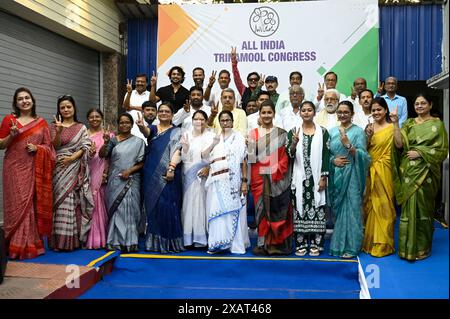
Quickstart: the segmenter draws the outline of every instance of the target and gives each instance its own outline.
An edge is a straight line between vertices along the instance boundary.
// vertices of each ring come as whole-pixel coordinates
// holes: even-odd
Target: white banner
[[[244,4],[188,5],[159,5],[158,46],[158,87],[171,83],[166,75],[171,66],[179,65],[187,72],[184,84],[188,89],[192,84],[192,69],[199,66],[205,69],[207,83],[212,71],[226,69],[232,73],[230,56],[232,47],[237,47],[238,59],[238,66],[243,83],[247,85],[247,74],[254,71],[260,74],[277,76],[279,85],[277,92],[281,93],[289,87],[289,74],[293,71],[300,71],[304,77],[302,85],[309,99],[316,95],[319,82],[323,84],[323,75],[328,71],[333,71],[338,74],[338,91],[350,96],[352,83],[356,77],[366,78],[369,88],[376,91],[378,80],[378,0],[347,0],[329,1],[311,1],[284,3]],[[235,89],[233,78],[230,86]]]

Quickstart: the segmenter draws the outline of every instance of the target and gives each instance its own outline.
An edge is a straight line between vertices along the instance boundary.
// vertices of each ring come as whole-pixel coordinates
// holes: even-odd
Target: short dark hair
[[[368,89],[365,89],[363,90],[359,93],[358,98],[360,98],[362,93],[367,91],[368,92],[370,93],[372,98],[374,97],[374,94],[372,90]]]
[[[335,72],[331,71],[329,71],[324,75],[324,79],[328,76],[326,75],[333,74],[334,74],[336,78],[336,83],[338,80],[338,76]]]
[[[294,74],[298,74],[300,77],[301,80],[303,77],[301,73],[302,72],[296,71],[292,71],[294,72],[291,72],[289,76],[289,80],[291,80],[291,79]]]
[[[257,100],[259,99],[261,95],[268,95],[270,100],[270,95],[268,91],[262,90],[259,92],[258,93],[256,98]]]
[[[202,74],[205,74],[205,72],[203,68],[201,67],[195,67],[192,72],[194,73],[194,71],[199,70],[200,70],[204,73]]]
[[[19,93],[24,92],[28,93],[30,96],[32,100],[33,104],[31,112],[32,117],[36,117],[36,102],[34,97],[29,89],[24,87],[20,87],[15,91],[12,103],[12,108],[13,106],[14,113],[16,116],[20,116],[20,110],[17,105],[17,98]]]
[[[388,105],[386,101],[383,97],[376,97],[378,98],[374,98],[371,103],[370,110],[371,112],[372,106],[373,104],[377,104],[384,108],[386,111],[386,122],[391,122],[390,118],[390,114]]]
[[[143,110],[148,107],[154,108],[157,109],[157,106],[155,102],[150,101],[146,101],[144,102],[143,102],[142,106],[142,110]]]
[[[257,72],[250,72],[247,76],[247,80],[253,75],[255,75],[257,78],[259,82],[260,76]]]
[[[192,86],[189,91],[191,93],[194,91],[199,91],[203,94],[202,95],[204,94],[203,88],[198,86]]]
[[[148,76],[144,73],[139,73],[141,74],[137,74],[135,77],[135,79],[139,78],[140,77],[145,77],[147,83],[148,81]]]
[[[99,114],[100,114],[100,115],[102,119],[104,118],[104,114],[103,113],[100,109],[96,108],[92,108],[90,109],[89,109],[87,113],[86,118],[90,118],[89,117],[91,113],[95,112]]]
[[[218,76],[219,78],[221,74],[224,73],[226,73],[231,79],[231,75],[229,71],[224,69],[220,71]]]
[[[73,105],[74,109],[74,114],[73,118],[75,122],[79,122],[77,118],[77,113],[76,104],[74,99],[71,95],[65,94],[67,95],[62,95],[58,97],[57,102],[57,113],[56,115],[58,119],[60,115],[62,119],[63,118],[59,107],[60,103],[64,101],[68,101]]]
[[[169,107],[169,108],[171,111],[173,115],[174,111],[174,107],[172,103],[168,101],[164,101],[159,105],[158,110],[159,111],[162,106],[166,106]]]

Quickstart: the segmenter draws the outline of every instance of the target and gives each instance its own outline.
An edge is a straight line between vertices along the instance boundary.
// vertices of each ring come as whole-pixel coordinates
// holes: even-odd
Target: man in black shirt
[[[185,73],[182,68],[178,66],[173,66],[170,70],[168,75],[171,83],[170,85],[159,88],[155,94],[157,78],[154,73],[151,79],[150,101],[156,103],[160,101],[164,102],[168,101],[174,106],[174,110],[175,114],[179,109],[181,109],[186,102],[189,98],[189,90],[185,88],[182,84],[185,78]]]

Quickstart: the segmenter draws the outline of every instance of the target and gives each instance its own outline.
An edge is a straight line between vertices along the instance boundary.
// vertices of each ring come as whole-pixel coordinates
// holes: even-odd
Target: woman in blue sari
[[[143,170],[143,188],[144,204],[147,217],[147,229],[145,241],[145,250],[164,253],[173,252],[179,252],[184,250],[183,237],[183,231],[181,221],[182,193],[182,172],[180,163],[181,155],[181,129],[172,125],[173,107],[169,102],[164,102],[159,106],[158,113],[159,124],[145,127],[141,117],[138,121],[138,125],[142,133],[149,138]]]
[[[133,119],[129,113],[122,113],[118,119],[118,135],[111,138],[109,132],[105,131],[103,135],[104,143],[99,152],[99,156],[103,158],[108,157],[110,161],[106,191],[106,206],[108,213],[109,224],[106,245],[107,249],[112,250],[120,250],[123,252],[133,252],[138,250],[138,225],[140,216],[141,196],[140,188],[141,180],[140,171],[143,165],[143,161],[145,148],[145,144],[143,140],[131,134],[131,130],[133,126]]]
[[[362,214],[362,203],[365,186],[366,175],[370,162],[370,157],[366,149],[366,139],[364,130],[356,125],[352,124],[352,118],[354,114],[353,104],[348,101],[344,101],[338,104],[337,114],[340,126],[332,128],[329,133],[331,142],[330,149],[330,167],[329,192],[331,207],[336,219],[330,246],[330,254],[344,258],[353,258],[359,253],[364,235],[363,231]]]

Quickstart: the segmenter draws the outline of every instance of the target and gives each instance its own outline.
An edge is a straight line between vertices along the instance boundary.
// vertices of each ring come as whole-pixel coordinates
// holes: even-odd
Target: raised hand
[[[127,84],[126,88],[128,93],[132,93],[133,87],[132,89],[132,84],[133,80],[131,79],[132,80],[127,79]]]
[[[209,79],[209,84],[207,84],[211,87],[213,86],[216,80],[216,77],[217,71],[212,71],[212,73]]]
[[[103,136],[104,144],[108,144],[110,140],[110,128],[108,124],[107,130],[106,128],[104,131]]]
[[[157,74],[156,76],[155,71],[153,71],[152,76],[150,82],[151,86],[156,88],[157,78]]]
[[[215,145],[219,144],[221,136],[220,137],[220,133],[219,133],[215,135],[213,139],[213,146],[217,146]]]
[[[185,153],[188,152],[189,148],[189,140],[188,133],[183,133],[180,142],[182,146],[182,148]]]
[[[374,125],[371,123],[370,123],[366,126],[365,131],[366,135],[369,139],[373,136],[374,132]]]
[[[136,125],[140,128],[145,127],[145,125],[143,117],[141,112],[137,112],[138,118],[135,122]]]
[[[231,50],[231,60],[232,62],[237,61],[237,58],[236,47],[232,47]]]
[[[299,141],[300,128],[299,126],[298,130],[295,128],[294,127],[294,132],[292,138],[292,143],[295,147],[297,145]]]
[[[190,103],[189,99],[186,99],[185,104],[184,102],[183,108],[186,113],[189,113],[190,111]]]
[[[216,116],[217,116],[219,108],[219,102],[215,103],[214,103],[211,108],[211,115],[215,117]]]
[[[19,130],[17,126],[17,122],[16,122],[11,119],[10,135],[13,137],[19,134]]]
[[[351,87],[351,97],[354,101],[357,96],[357,92],[356,89],[352,86]]]
[[[399,122],[398,109],[398,105],[397,105],[395,110],[389,114],[390,118],[391,119],[392,123],[397,124]]]
[[[33,144],[28,141],[27,144],[26,148],[28,153],[36,152],[37,150],[37,146]]]
[[[261,74],[260,75],[260,80],[258,81],[258,85],[259,87],[263,87],[265,83],[265,75]]]
[[[64,127],[63,127],[61,115],[58,115],[58,120],[55,115],[54,118],[54,123],[56,130],[56,132],[60,134],[62,131]]]
[[[318,83],[317,100],[319,100],[319,101],[323,98],[325,90],[324,88],[325,84]]]
[[[379,80],[379,85],[377,89],[378,94],[381,95],[383,93],[384,87],[384,82],[380,81]]]
[[[351,144],[346,133],[344,128],[340,127],[339,128],[340,135],[341,141],[341,142],[344,146],[345,147],[347,148],[348,145]]]

